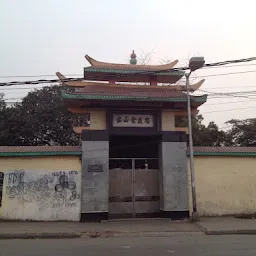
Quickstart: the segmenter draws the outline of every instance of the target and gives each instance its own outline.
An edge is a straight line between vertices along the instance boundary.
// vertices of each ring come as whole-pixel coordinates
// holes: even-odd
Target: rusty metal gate
[[[154,158],[110,158],[109,175],[109,217],[141,217],[154,216],[160,212],[159,181],[159,176],[158,159]]]

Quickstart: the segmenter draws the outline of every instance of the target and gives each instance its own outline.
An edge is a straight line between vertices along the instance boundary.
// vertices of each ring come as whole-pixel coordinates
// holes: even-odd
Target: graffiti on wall
[[[72,207],[76,207],[76,200],[80,199],[80,195],[77,189],[77,181],[78,171],[61,171],[50,173],[45,174],[41,174],[36,172],[29,172],[19,170],[7,174],[8,178],[8,183],[6,187],[6,193],[10,199],[15,199],[24,204],[29,203],[37,204],[40,209],[51,208]]]
[[[3,188],[4,174],[3,172],[0,172],[0,207],[2,207],[2,202]]]

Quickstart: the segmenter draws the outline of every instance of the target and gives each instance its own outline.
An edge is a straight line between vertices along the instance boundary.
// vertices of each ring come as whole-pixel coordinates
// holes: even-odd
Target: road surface
[[[178,234],[171,237],[118,238],[72,239],[53,239],[17,240],[0,240],[0,255],[3,256],[31,256],[45,255],[50,256],[62,255],[60,256],[74,255],[78,256],[82,255],[91,256],[89,255],[98,256],[106,255],[117,256],[126,256],[128,255],[137,256],[141,255],[146,256],[159,256],[166,255],[185,256],[189,255],[204,256],[245,256],[256,255],[256,249],[255,236],[251,235],[247,236],[245,235],[241,236],[237,235],[227,236],[207,236],[194,234],[186,235]]]

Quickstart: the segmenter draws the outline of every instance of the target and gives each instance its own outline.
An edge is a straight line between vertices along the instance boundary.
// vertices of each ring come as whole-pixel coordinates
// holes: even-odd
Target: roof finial
[[[137,64],[136,53],[135,55],[134,49],[131,55],[130,54],[131,59],[130,60],[130,64],[135,64],[133,65]]]

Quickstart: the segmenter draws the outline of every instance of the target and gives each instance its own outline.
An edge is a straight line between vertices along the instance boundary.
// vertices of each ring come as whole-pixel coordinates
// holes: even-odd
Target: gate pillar
[[[161,144],[160,149],[160,166],[161,164],[160,173],[160,209],[162,210],[165,217],[169,217],[174,219],[178,219],[185,218],[189,217],[189,201],[188,184],[187,161],[187,141],[186,134],[182,132],[173,132],[163,132]]]
[[[87,220],[93,220],[91,221],[106,219],[108,218],[108,201],[109,197],[108,193],[109,181],[109,137],[107,131],[102,131],[84,130],[82,133],[82,182],[81,187],[82,191],[81,196],[81,221]]]

